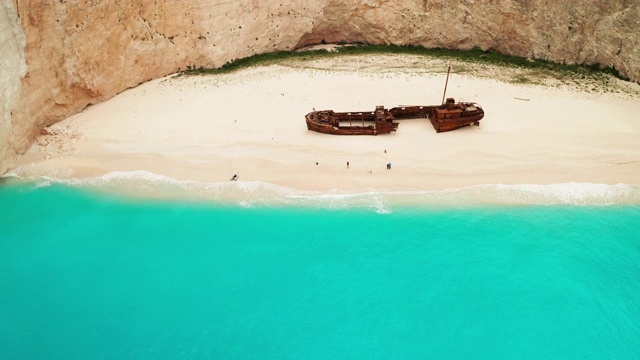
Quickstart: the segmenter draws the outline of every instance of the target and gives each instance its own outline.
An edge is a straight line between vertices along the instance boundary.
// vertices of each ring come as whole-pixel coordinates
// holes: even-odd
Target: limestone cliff
[[[12,107],[18,103],[21,87],[21,78],[26,74],[27,68],[25,60],[25,37],[19,22],[18,16],[14,4],[4,1],[0,5],[0,127],[0,174],[2,174],[16,155],[14,141],[16,133],[12,125]],[[24,132],[19,133],[27,136]]]
[[[570,63],[598,63],[614,67],[634,81],[640,81],[640,0],[559,1],[551,0],[275,0],[169,0],[137,1],[115,0],[0,0],[0,49],[3,55],[0,61],[0,101],[0,173],[4,172],[16,156],[27,149],[43,126],[51,124],[79,111],[90,104],[106,100],[121,91],[145,81],[184,69],[188,66],[217,67],[231,60],[269,51],[288,49],[322,42],[360,42],[384,44],[405,44],[464,49],[478,46],[510,54]]]

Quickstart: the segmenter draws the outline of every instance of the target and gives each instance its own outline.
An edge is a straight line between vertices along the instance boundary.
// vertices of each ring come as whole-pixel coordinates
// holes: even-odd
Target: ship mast
[[[448,82],[450,71],[450,67],[451,69],[450,65],[448,68],[446,82],[445,81],[445,86],[443,95],[442,104],[446,103],[445,102],[446,93]]]

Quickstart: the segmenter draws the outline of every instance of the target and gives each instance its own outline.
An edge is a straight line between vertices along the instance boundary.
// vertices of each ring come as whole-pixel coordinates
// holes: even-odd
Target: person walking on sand
[[[349,165],[350,165],[348,160],[346,163],[347,170],[348,168],[349,170]]]
[[[392,165],[391,163],[387,163],[387,170],[390,170]]]

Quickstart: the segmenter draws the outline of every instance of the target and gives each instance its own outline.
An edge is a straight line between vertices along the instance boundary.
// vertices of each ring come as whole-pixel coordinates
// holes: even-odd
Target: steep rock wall
[[[21,88],[21,78],[26,74],[27,68],[25,57],[25,51],[26,41],[25,36],[20,25],[18,16],[15,10],[15,5],[6,1],[0,2],[0,175],[4,172],[8,163],[15,158],[16,154],[14,150],[15,134],[12,124],[12,106],[18,102]]]
[[[614,67],[634,81],[640,80],[640,0],[559,1],[551,0],[276,0],[153,0],[139,2],[120,0],[0,0],[0,49],[11,53],[9,59],[1,59],[0,85],[10,90],[3,92],[0,122],[0,173],[5,172],[17,154],[25,152],[41,128],[75,113],[90,104],[106,100],[121,91],[145,81],[184,69],[188,66],[215,67],[234,59],[271,51],[288,49],[323,42],[361,42],[381,44],[406,44],[463,49],[477,46],[510,54],[570,63],[598,63]]]

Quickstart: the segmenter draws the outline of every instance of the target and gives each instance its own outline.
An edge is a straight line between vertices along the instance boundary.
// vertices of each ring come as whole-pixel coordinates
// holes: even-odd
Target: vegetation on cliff
[[[233,60],[218,68],[210,69],[190,67],[180,74],[190,75],[195,74],[222,74],[253,66],[260,65],[264,66],[290,60],[310,60],[325,57],[332,57],[350,55],[399,54],[415,55],[487,66],[494,66],[500,68],[521,70],[514,72],[510,72],[508,78],[502,77],[503,80],[518,83],[529,83],[533,84],[542,83],[550,79],[556,80],[561,82],[589,80],[596,81],[602,85],[608,85],[612,77],[624,80],[628,80],[613,67],[604,67],[599,64],[585,65],[556,63],[549,61],[502,54],[494,51],[486,51],[476,47],[465,51],[439,48],[431,49],[420,46],[402,45],[369,45],[358,44],[352,45],[337,46],[331,50],[321,49],[286,51],[258,54],[245,58]],[[465,71],[458,69],[458,73]]]

